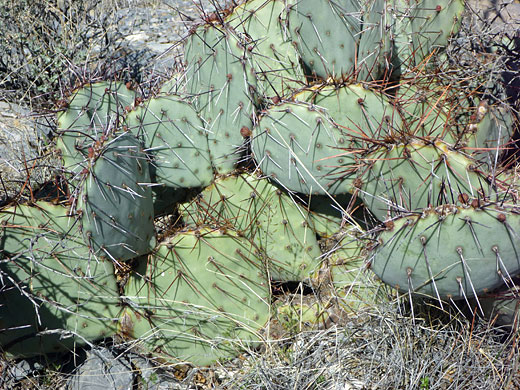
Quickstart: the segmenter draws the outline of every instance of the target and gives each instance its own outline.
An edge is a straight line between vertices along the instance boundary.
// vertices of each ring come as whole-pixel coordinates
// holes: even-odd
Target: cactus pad
[[[226,173],[232,171],[240,157],[240,148],[243,142],[242,128],[252,129],[252,121],[251,116],[254,111],[253,97],[256,86],[256,81],[247,50],[236,36],[228,30],[210,25],[200,27],[187,39],[185,50],[185,59],[187,64],[186,77],[186,92],[193,98],[194,106],[200,114],[208,133],[208,141],[212,162],[219,173]]]
[[[290,96],[291,92],[305,85],[305,79],[299,63],[299,57],[297,51],[290,41],[284,22],[286,15],[286,1],[280,0],[251,0],[235,8],[233,12],[225,21],[241,35],[245,35],[244,39],[250,42],[248,49],[251,55],[251,62],[256,74],[259,92],[262,96],[271,97],[277,97]]]
[[[485,177],[478,171],[476,162],[462,153],[451,150],[448,145],[440,142],[429,144],[416,141],[407,145],[395,145],[389,150],[381,150],[368,155],[365,159],[367,165],[360,180],[361,184],[360,195],[365,204],[376,217],[383,221],[395,215],[408,212],[416,212],[429,207],[445,204],[466,204],[470,200],[479,196],[479,191],[486,183]]]
[[[256,160],[265,175],[275,180],[288,190],[309,194],[333,194],[346,193],[352,190],[352,181],[357,170],[356,149],[357,144],[348,129],[344,131],[326,112],[310,104],[298,103],[285,103],[271,108],[262,116],[258,125],[254,130],[252,145],[253,152]]]
[[[252,175],[241,175],[237,177],[229,177],[220,179],[204,190],[196,200],[186,205],[180,205],[180,210],[186,223],[234,230],[251,241],[267,256],[269,275],[276,280],[304,280],[320,267],[320,250],[314,233],[310,228],[306,210],[266,179],[260,179]]]
[[[301,0],[290,6],[290,10],[288,15],[289,31],[304,63],[309,67],[312,74],[323,79],[332,78],[338,80],[349,78],[355,73],[357,50],[361,37],[362,24],[360,3],[356,0],[349,0],[340,2],[328,0]]]
[[[0,255],[3,261],[0,267],[1,280],[0,289],[0,346],[12,357],[27,357],[42,354],[65,351],[114,334],[116,327],[118,292],[112,263],[92,256],[79,231],[78,221],[73,217],[69,217],[66,208],[39,201],[33,206],[21,205],[3,210],[0,216],[2,223],[2,239]]]
[[[145,146],[145,152],[152,156],[152,174],[154,181],[168,187],[177,188],[202,187],[210,184],[213,179],[213,173],[207,143],[207,134],[202,122],[191,105],[174,96],[165,96],[149,100],[146,104],[129,114],[126,120],[129,129],[140,138]]]
[[[132,275],[125,288],[125,299],[132,303],[120,320],[120,332],[125,336],[137,339],[132,343],[157,356],[172,362],[188,362],[198,365],[208,365],[219,358],[232,357],[242,348],[260,340],[259,330],[265,325],[269,317],[270,306],[269,285],[261,266],[261,260],[255,256],[248,241],[229,232],[222,234],[217,231],[202,230],[180,233],[161,244],[149,259],[143,258],[136,273]]]
[[[93,150],[93,157],[89,162],[90,166],[84,170],[83,176],[82,192],[79,197],[77,206],[81,213],[81,220],[83,232],[85,239],[97,256],[103,256],[120,261],[130,259],[149,252],[155,243],[153,217],[153,202],[148,164],[140,143],[132,133],[123,133],[116,137],[107,139],[104,144],[98,145],[99,149]]]
[[[379,237],[379,247],[374,254],[370,268],[386,283],[402,291],[423,294],[440,299],[450,298],[454,299],[471,297],[491,290],[508,280],[520,271],[520,250],[518,242],[518,235],[520,231],[520,215],[514,210],[506,208],[502,209],[492,205],[480,208],[469,207],[458,207],[448,205],[428,210],[421,215],[405,216],[386,223],[386,229]]]
[[[72,94],[67,110],[62,112],[58,116],[58,132],[60,136],[57,142],[57,147],[61,152],[65,169],[76,173],[81,170],[81,165],[87,157],[89,148],[104,135],[113,130],[118,126],[124,112],[134,105],[135,93],[127,88],[122,82],[100,82],[93,84],[88,84],[77,90]]]

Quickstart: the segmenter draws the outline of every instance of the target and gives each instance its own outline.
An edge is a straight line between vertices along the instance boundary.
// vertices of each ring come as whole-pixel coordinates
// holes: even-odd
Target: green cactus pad
[[[379,235],[379,245],[372,258],[371,269],[386,283],[402,291],[423,294],[441,299],[449,298],[454,299],[471,297],[493,289],[502,284],[507,276],[512,276],[520,272],[520,248],[518,242],[518,235],[520,231],[520,215],[514,210],[490,206],[481,208],[446,206],[426,210],[422,215],[402,217],[386,223],[386,230]]]
[[[415,64],[417,65],[431,53],[435,48],[442,48],[447,45],[449,37],[458,30],[462,19],[461,17],[464,10],[464,1],[460,0],[451,0],[440,2],[437,0],[419,0],[414,5],[414,16],[410,20],[412,31],[413,52],[415,56]]]
[[[441,49],[447,45],[449,37],[458,30],[464,8],[464,2],[460,0],[448,0],[448,2],[441,2],[434,0],[422,0],[410,2],[405,0],[394,0],[392,11],[395,50],[394,63],[403,73],[417,66],[423,67],[425,62],[429,61],[428,56],[436,49]]]
[[[367,270],[366,263],[366,251],[365,247],[367,242],[357,228],[352,227],[348,227],[337,235],[338,241],[329,250],[324,253],[323,257],[327,260],[330,272],[331,281],[336,295],[340,297],[339,302],[343,309],[349,312],[357,313],[364,308],[372,307],[373,304],[384,302],[388,300],[388,294],[382,283],[375,280],[372,273]]]
[[[356,138],[359,134],[352,134],[349,128],[343,129],[324,111],[310,104],[298,103],[285,103],[270,108],[261,118],[253,133],[252,148],[256,160],[265,175],[275,180],[288,190],[309,194],[338,194],[352,191],[352,185],[357,169],[356,155],[358,142]]]
[[[449,144],[454,145],[458,144],[460,136],[457,133],[455,119],[455,110],[457,110],[459,101],[455,102],[450,98],[450,92],[436,84],[428,81],[424,83],[407,83],[400,86],[396,99],[401,114],[403,119],[402,126],[394,135],[404,139],[412,137],[433,140],[441,140]]]
[[[382,221],[400,214],[410,212],[419,212],[431,206],[446,204],[466,204],[472,199],[477,198],[480,190],[486,183],[485,177],[478,171],[476,162],[464,154],[450,149],[448,145],[441,142],[429,144],[416,141],[406,145],[395,145],[388,150],[379,150],[365,157],[366,166],[357,184],[361,187],[359,193],[365,204],[376,217]]]
[[[125,110],[133,106],[135,98],[135,93],[127,88],[124,83],[107,81],[93,84],[88,84],[73,92],[67,109],[58,115],[58,134],[57,147],[61,152],[65,169],[77,173],[82,169],[81,165],[87,157],[89,148],[104,135],[118,127]]]
[[[186,75],[186,92],[193,98],[194,106],[200,114],[208,133],[208,141],[212,162],[216,170],[220,173],[226,173],[232,171],[240,157],[243,138],[241,132],[242,128],[252,129],[252,123],[251,116],[255,110],[254,103],[254,92],[256,88],[256,79],[250,63],[250,57],[247,50],[229,30],[210,25],[201,27],[188,37],[185,47],[185,60],[187,64]]]
[[[383,93],[371,89],[361,84],[353,84],[339,88],[327,85],[309,88],[294,96],[294,100],[308,102],[326,110],[327,114],[347,133],[360,142],[372,146],[373,141],[384,139],[402,127],[401,117],[389,100]]]
[[[119,295],[112,263],[92,256],[79,231],[79,222],[73,217],[69,217],[64,207],[38,201],[33,206],[21,205],[5,209],[0,214],[1,223],[0,270],[1,277],[0,290],[0,346],[10,356],[19,358],[70,350],[74,348],[115,334],[119,308],[117,304]]]
[[[153,247],[155,243],[153,218],[154,214],[152,192],[150,185],[150,176],[146,156],[139,141],[130,133],[123,133],[114,138],[110,138],[101,146],[84,174],[82,185],[82,191],[78,199],[78,209],[81,213],[81,220],[83,232],[85,239],[97,256],[109,257],[113,260],[121,261],[130,259],[149,252]]]
[[[388,79],[392,71],[391,65],[393,50],[393,43],[391,19],[386,8],[387,6],[387,0],[361,0],[360,4],[362,24],[362,34],[356,54],[356,72],[357,80],[365,80],[369,81],[374,80]]]
[[[125,299],[131,304],[120,319],[120,333],[135,340],[131,344],[170,362],[189,362],[196,365],[208,365],[220,358],[234,357],[242,348],[255,345],[261,338],[259,331],[268,321],[270,310],[270,295],[269,284],[262,269],[261,261],[254,253],[248,240],[238,237],[230,232],[222,234],[217,231],[201,230],[179,233],[160,245],[147,261],[143,257],[138,269],[130,278],[125,288]]]
[[[203,225],[234,230],[251,241],[267,256],[269,274],[272,279],[299,281],[310,277],[320,266],[320,251],[314,232],[308,227],[309,223],[305,209],[267,180],[244,174],[237,177],[233,176],[220,179],[203,191],[200,196],[190,203],[178,206],[187,225]]]
[[[326,213],[322,213],[310,211],[309,213],[310,225],[315,233],[321,238],[326,238],[331,236],[338,232],[341,228],[342,217],[340,211],[334,212],[330,214]],[[331,207],[330,211],[335,210]]]
[[[308,197],[302,199],[305,209],[309,211],[309,219],[310,225],[314,232],[321,238],[327,238],[332,236],[339,232],[341,228],[343,219],[353,222],[353,218],[357,217],[360,202],[349,194],[344,194],[335,196],[319,195]],[[361,226],[357,225],[358,229],[362,230]]]
[[[335,79],[347,78],[354,75],[357,49],[360,40],[361,24],[361,10],[359,2],[355,0],[349,0],[341,3],[328,0],[300,0],[290,7],[288,18],[290,34],[304,62],[310,69],[311,73],[324,79],[331,77]]]
[[[151,99],[128,115],[126,120],[129,130],[141,140],[145,146],[145,150],[152,158],[152,176],[154,181],[168,187],[177,188],[201,187],[209,185],[213,179],[213,172],[208,148],[207,134],[202,122],[191,105],[180,100],[175,96],[165,96]]]
[[[481,101],[476,109],[474,114],[465,128],[461,143],[464,142],[464,150],[473,155],[480,161],[487,163],[490,166],[495,166],[505,152],[515,146],[509,144],[515,130],[515,118],[513,112],[505,106],[488,106],[487,101]]]
[[[477,160],[492,166],[496,163],[507,150],[515,127],[513,114],[506,106],[489,106],[486,100],[481,101],[476,104],[467,96],[456,88],[440,85],[438,79],[422,80],[412,83],[403,83],[400,87],[396,98],[399,110],[403,118],[402,125],[393,136],[400,139],[405,140],[415,137],[425,140],[441,140],[470,155]]]
[[[225,21],[241,35],[245,34],[250,43],[248,48],[251,55],[251,59],[258,81],[259,93],[266,97],[283,97],[290,96],[294,90],[301,88],[305,83],[305,77],[299,63],[299,56],[288,35],[284,22],[286,15],[286,0],[251,0],[235,8]]]

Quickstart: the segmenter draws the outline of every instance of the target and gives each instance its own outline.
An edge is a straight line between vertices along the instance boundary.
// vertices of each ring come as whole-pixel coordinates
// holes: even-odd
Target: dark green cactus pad
[[[199,27],[188,37],[185,47],[186,75],[186,93],[193,98],[194,105],[201,116],[208,134],[208,141],[212,162],[216,170],[220,173],[226,173],[232,171],[240,157],[241,149],[243,143],[242,128],[252,129],[252,123],[251,116],[255,110],[254,102],[256,91],[256,77],[250,63],[251,59],[247,49],[233,33],[220,27],[211,25]]]
[[[492,205],[480,208],[445,205],[434,209],[425,210],[423,214],[403,217],[385,223],[386,229],[379,235],[379,246],[374,253],[371,263],[371,269],[386,283],[402,291],[427,295],[440,299],[455,299],[472,297],[495,288],[502,284],[520,271],[520,248],[518,237],[520,230],[520,215],[513,209],[496,207]]]
[[[248,240],[228,232],[224,233],[204,229],[179,233],[160,245],[149,259],[142,258],[137,271],[133,273],[125,287],[125,299],[131,303],[120,320],[120,334],[133,339],[131,344],[170,362],[189,362],[196,365],[208,365],[220,358],[228,358],[237,355],[242,348],[255,346],[261,339],[259,331],[268,321],[270,310],[270,295],[269,284],[259,258],[255,254]]]
[[[352,191],[352,185],[357,169],[356,155],[358,151],[357,133],[352,133],[349,128],[340,127],[326,112],[311,104],[297,103],[286,103],[271,107],[261,118],[253,133],[252,148],[256,161],[262,170],[264,174],[280,183],[286,189],[307,194],[338,194]]]
[[[93,84],[88,84],[73,92],[66,110],[58,114],[58,134],[57,147],[61,152],[65,169],[77,173],[82,170],[82,163],[87,159],[89,148],[104,135],[114,130],[120,123],[123,115],[127,109],[133,106],[135,98],[135,93],[127,88],[124,83],[107,81]]]
[[[366,156],[365,161],[366,165],[357,183],[359,187],[359,195],[373,214],[382,221],[407,212],[420,212],[424,209],[434,206],[445,204],[468,204],[471,199],[478,198],[483,187],[487,189],[486,178],[478,169],[477,163],[467,155],[450,149],[448,145],[438,141],[430,144],[417,141],[404,145],[395,145],[388,149],[379,150]]]
[[[276,280],[285,280],[298,281],[306,279],[314,273],[321,266],[319,246],[314,231],[310,228],[306,210],[266,179],[244,174],[237,177],[233,176],[216,180],[212,185],[208,187],[193,201],[187,204],[181,204],[179,208],[184,220],[188,225],[209,226],[219,229],[232,229],[248,239],[267,257],[267,266],[270,277]]]
[[[286,97],[291,95],[293,91],[305,85],[305,78],[299,62],[299,55],[290,39],[285,23],[286,15],[286,0],[252,0],[240,5],[226,18],[226,22],[241,36],[249,42],[248,49],[251,55],[251,62],[257,77],[258,93],[266,97]]]
[[[119,295],[112,262],[93,257],[88,247],[83,241],[76,218],[68,216],[66,208],[39,201],[32,206],[20,205],[5,209],[0,214],[1,224],[0,263],[0,346],[8,355],[17,358],[70,350],[74,348],[115,334],[119,308],[117,304]]]
[[[174,96],[164,96],[151,99],[127,115],[126,122],[129,130],[141,140],[145,147],[144,151],[152,158],[152,177],[154,181],[167,187],[178,188],[203,187],[209,185],[213,179],[213,169],[211,164],[207,141],[207,134],[202,122],[191,105]]]
[[[158,186],[153,186],[152,190],[154,213],[155,217],[162,215],[170,214],[175,212],[178,203],[185,201],[189,191],[188,189],[166,187]]]
[[[123,133],[114,138],[110,138],[95,151],[95,157],[89,161],[90,166],[83,173],[82,189],[78,199],[77,209],[81,214],[81,221],[84,238],[97,256],[103,256],[119,261],[127,260],[149,252],[155,244],[153,217],[154,217],[153,201],[148,164],[140,142],[130,133]]]
[[[337,80],[345,79],[353,76],[355,72],[357,50],[361,37],[362,24],[361,17],[361,4],[356,0],[337,1],[327,0],[301,0],[290,6],[288,17],[288,22],[290,34],[299,52],[304,63],[309,67],[312,74],[323,79],[331,77]]]

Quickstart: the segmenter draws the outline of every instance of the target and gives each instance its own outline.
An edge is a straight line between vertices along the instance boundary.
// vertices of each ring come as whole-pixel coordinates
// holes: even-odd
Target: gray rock
[[[488,23],[491,23],[492,29],[496,33],[500,32],[513,33],[520,28],[520,4],[512,0],[468,0],[466,6],[481,18]],[[481,22],[477,20],[477,24]]]
[[[130,362],[126,358],[120,357],[116,357],[108,350],[104,348],[98,348],[88,352],[86,361],[78,367],[73,375],[69,380],[67,384],[67,390],[132,390],[134,381],[134,373]]]
[[[42,144],[43,130],[37,123],[30,111],[18,105],[0,101],[0,174],[1,178],[0,187],[1,192],[0,201],[4,201],[8,197],[16,196],[23,188],[28,189],[27,185],[31,184],[31,189],[35,189],[49,177],[49,162],[44,163],[40,157],[40,148]]]
[[[109,35],[113,38],[113,47],[117,48],[118,54],[115,66],[118,69],[129,71],[130,76],[143,83],[147,82],[147,78],[150,74],[168,75],[176,66],[182,50],[182,41],[188,34],[188,30],[193,26],[201,22],[200,14],[202,9],[206,12],[213,12],[216,6],[220,8],[225,4],[225,0],[203,0],[195,2],[188,0],[164,0],[153,7],[129,7],[118,10],[115,17],[117,21]]]
[[[22,360],[17,363],[13,365],[8,368],[8,373],[9,379],[15,382],[20,381],[37,372],[41,370],[44,367],[40,363],[33,361],[26,360]]]
[[[148,360],[138,355],[130,354],[129,358],[139,375],[138,380],[142,390],[174,390],[186,388],[182,383],[178,381],[165,371],[155,366]]]

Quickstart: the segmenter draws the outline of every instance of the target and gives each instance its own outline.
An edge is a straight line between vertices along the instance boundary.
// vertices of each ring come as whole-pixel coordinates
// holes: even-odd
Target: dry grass
[[[445,389],[510,389],[518,379],[516,371],[519,358],[510,344],[502,342],[497,334],[487,329],[484,324],[473,327],[471,322],[455,317],[446,323],[432,322],[422,318],[399,315],[394,305],[376,309],[368,313],[352,316],[347,323],[325,330],[298,334],[292,340],[272,345],[265,354],[248,362],[248,370],[227,384],[231,388],[258,389]]]
[[[119,54],[116,42],[118,38],[116,26],[118,19],[117,10],[137,3],[130,0],[89,0],[85,1],[63,0],[0,0],[0,23],[2,30],[0,37],[0,98],[13,102],[18,102],[38,108],[49,107],[77,82],[84,82],[101,78],[120,77],[125,69],[114,69],[113,63]],[[138,5],[153,5],[159,1],[151,0]]]

